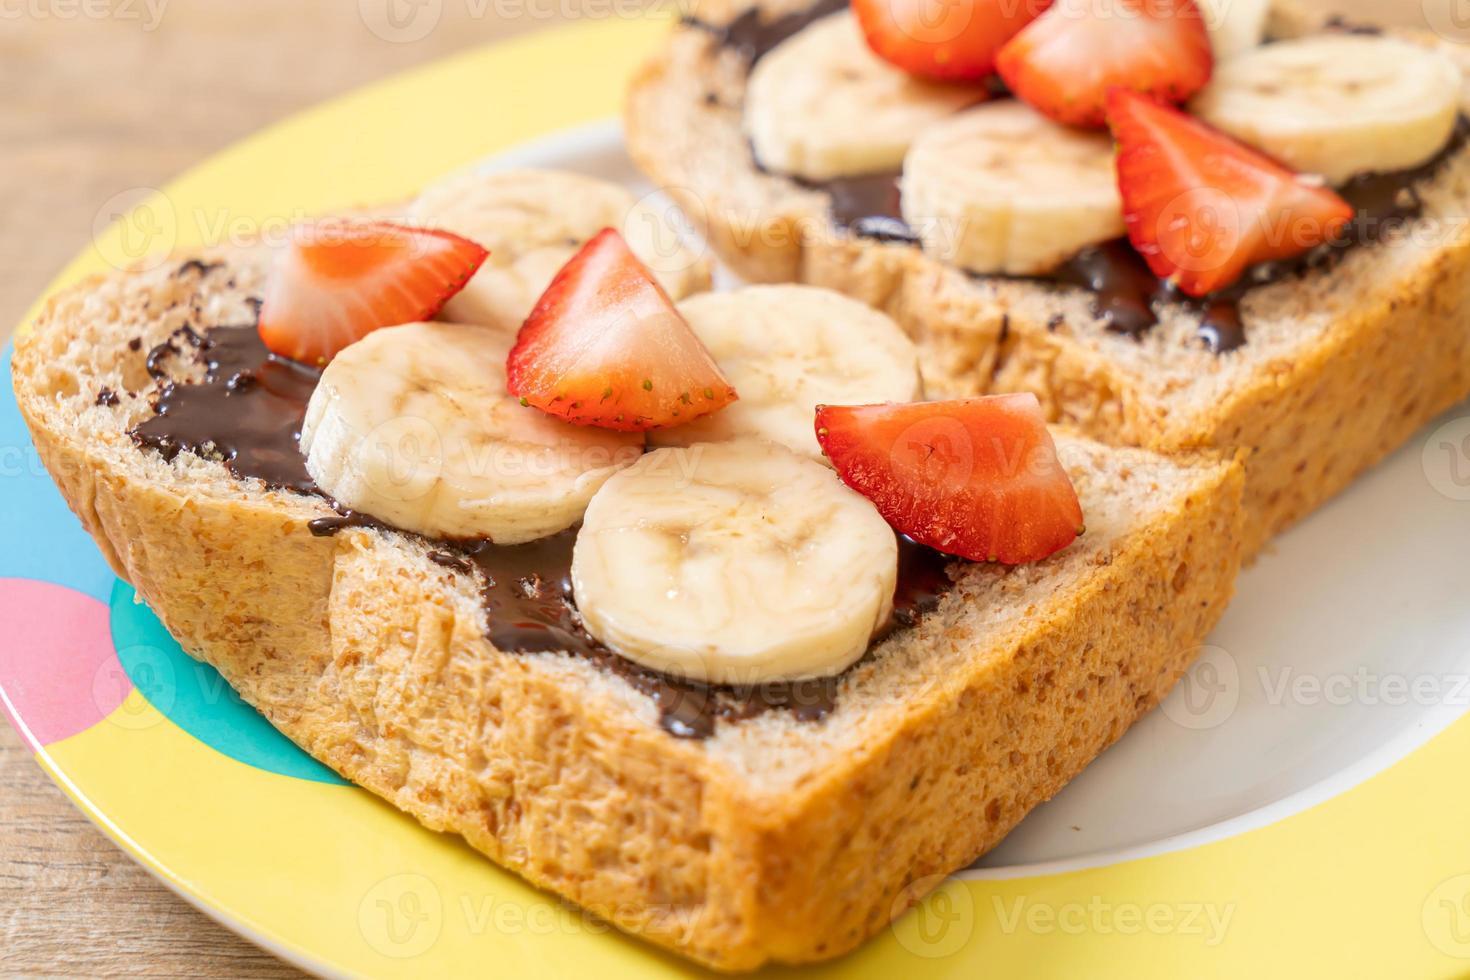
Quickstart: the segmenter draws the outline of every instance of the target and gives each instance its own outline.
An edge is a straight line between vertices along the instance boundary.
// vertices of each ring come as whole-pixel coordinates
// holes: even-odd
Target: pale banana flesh
[[[815,409],[820,404],[862,404],[911,401],[922,397],[917,348],[892,319],[862,303],[829,290],[799,285],[750,286],[730,292],[701,294],[679,303],[679,310],[741,397],[722,410],[686,425],[649,432],[652,446],[677,446],[751,438],[767,440],[822,460],[814,429]]]
[[[1210,40],[1213,54],[1217,62],[1237,55],[1262,43],[1269,16],[1271,0],[1195,0],[1206,25]]]
[[[924,128],[985,97],[985,89],[972,85],[950,85],[921,81],[884,61],[870,50],[852,14],[843,12],[822,19],[800,31],[762,58],[751,72],[745,95],[744,124],[757,160],[770,171],[817,180],[898,170],[910,145]]]
[[[533,170],[518,170],[492,173],[462,172],[428,185],[410,207],[407,218],[412,223],[453,232],[479,243],[491,253],[478,273],[445,307],[440,317],[449,321],[519,327],[560,268],[595,234],[606,227],[618,228],[639,260],[646,264],[674,300],[707,287],[708,274],[705,260],[683,243],[668,211],[635,197],[620,185],[573,173]]]
[[[837,674],[861,657],[890,614],[897,577],[896,536],[870,502],[844,485],[829,468],[780,446],[751,440],[653,451],[606,482],[589,505],[573,551],[572,580],[577,607],[589,632],[617,653],[644,666],[694,680],[743,685]]]
[[[410,324],[378,330],[340,352],[326,368],[309,403],[300,441],[309,474],[339,505],[429,537],[484,538],[503,544],[520,543],[555,533],[576,524],[593,495],[612,474],[638,460],[644,447],[641,435],[571,425],[524,405],[505,391],[505,363],[515,332],[499,327],[434,322]]]
[[[1427,162],[1449,141],[1459,108],[1462,78],[1454,63],[1443,54],[1394,38],[1330,33],[1266,45],[1217,64],[1212,82],[1193,100],[1190,109],[1206,121],[1275,158],[1296,171],[1319,175],[1338,186],[1359,173],[1405,170]]]
[[[1123,235],[1125,230],[1115,171],[1113,143],[1107,135],[1060,126],[1017,100],[976,105],[929,128],[917,139],[905,159],[901,186],[902,216],[919,233],[925,251],[942,260],[980,274],[1032,275],[1047,272],[1082,248]]]

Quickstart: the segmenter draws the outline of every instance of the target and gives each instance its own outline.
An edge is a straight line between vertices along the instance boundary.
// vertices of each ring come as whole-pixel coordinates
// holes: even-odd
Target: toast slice
[[[752,281],[802,281],[836,289],[889,312],[919,343],[930,393],[942,395],[1033,391],[1051,417],[1104,442],[1158,450],[1247,454],[1245,554],[1250,559],[1269,539],[1318,507],[1439,413],[1470,394],[1470,151],[1462,145],[1418,188],[1423,213],[1398,235],[1351,250],[1339,265],[1249,291],[1241,306],[1247,343],[1217,356],[1199,343],[1200,313],[1184,305],[1166,304],[1158,325],[1136,338],[1113,332],[1094,311],[1092,294],[1080,289],[966,274],[907,245],[866,238],[832,227],[829,194],[757,167],[741,123],[748,64],[740,52],[719,46],[713,30],[752,8],[711,0],[695,10],[702,26],[684,25],[633,81],[626,107],[626,140],[637,164],[675,197],[727,263]],[[1297,36],[1324,25],[1277,1],[1269,30],[1277,37]],[[806,0],[780,0],[757,7],[763,19],[807,9]],[[1442,49],[1469,68],[1467,50],[1407,32],[1405,38]]]
[[[508,654],[489,643],[480,583],[469,569],[436,562],[430,541],[378,527],[344,527],[331,537],[312,534],[311,521],[337,516],[323,499],[234,477],[221,462],[183,451],[171,459],[135,443],[128,431],[154,414],[149,400],[160,380],[198,380],[184,328],[251,322],[265,275],[258,255],[240,249],[92,279],[52,299],[15,349],[15,392],[45,465],[115,571],[132,584],[188,652],[216,667],[244,698],[305,751],[434,829],[454,832],[501,865],[647,939],[724,971],[829,958],[852,948],[914,902],[933,877],[965,866],[994,845],[1034,806],[1053,795],[1169,690],[1227,604],[1240,561],[1242,469],[1236,462],[1174,460],[1061,433],[1057,442],[1088,515],[1088,532],[1063,552],[1032,566],[953,565],[954,587],[915,625],[892,634],[841,679],[832,712],[817,722],[780,710],[719,722],[711,738],[678,739],[661,727],[655,701],[606,665],[562,653]],[[171,340],[185,355],[157,358],[150,376],[148,351]]]

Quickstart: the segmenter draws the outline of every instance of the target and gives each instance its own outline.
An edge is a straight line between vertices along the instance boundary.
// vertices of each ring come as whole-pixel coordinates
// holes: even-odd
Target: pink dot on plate
[[[35,750],[79,733],[100,722],[124,702],[132,687],[116,656],[111,638],[108,608],[104,603],[71,589],[46,582],[0,578],[0,701],[12,723]]]

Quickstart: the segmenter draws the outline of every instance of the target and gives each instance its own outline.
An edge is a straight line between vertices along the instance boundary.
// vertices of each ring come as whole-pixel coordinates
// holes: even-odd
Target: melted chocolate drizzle
[[[1338,14],[1334,14],[1329,17],[1323,25],[1326,30],[1342,33],[1365,36],[1382,36],[1385,32],[1381,26],[1353,21]]]
[[[297,445],[306,404],[320,376],[319,371],[271,354],[260,339],[255,325],[215,327],[203,335],[186,325],[148,352],[145,364],[150,375],[162,382],[154,404],[156,415],[135,427],[130,435],[141,446],[154,449],[170,461],[182,451],[220,460],[233,475],[242,478],[256,477],[272,487],[306,493],[317,493]],[[171,380],[165,363],[191,350],[206,364],[206,378],[198,384]]]
[[[1110,330],[1137,336],[1157,324],[1153,303],[1164,285],[1140,258],[1126,239],[1119,239],[1081,250],[1051,273],[1051,281],[1090,290],[1094,295],[1094,313],[1107,321]]]
[[[479,570],[491,644],[506,652],[530,653],[562,651],[583,657],[614,673],[655,702],[664,728],[678,737],[704,738],[713,734],[718,719],[742,720],[770,710],[791,710],[802,721],[818,721],[833,710],[841,676],[747,686],[714,685],[650,670],[613,653],[585,630],[575,610],[570,574],[575,528],[521,545],[494,545],[480,540],[431,552],[431,561],[457,571]],[[874,643],[897,630],[915,625],[923,613],[935,607],[952,586],[947,570],[950,558],[900,537],[900,575],[891,621]]]
[[[1431,178],[1470,142],[1470,119],[1461,116],[1448,143],[1432,160],[1403,172],[1359,174],[1337,191],[1354,209],[1355,217],[1336,239],[1291,259],[1260,264],[1248,270],[1236,284],[1202,298],[1189,297],[1153,273],[1127,239],[1118,239],[1083,249],[1045,276],[1029,277],[1038,283],[1085,288],[1094,294],[1093,309],[1112,331],[1137,337],[1158,324],[1158,306],[1171,302],[1195,311],[1200,318],[1199,337],[1216,354],[1242,347],[1246,338],[1239,304],[1252,290],[1310,272],[1334,268],[1354,248],[1383,240],[1423,214],[1423,201],[1416,185]],[[898,175],[890,173],[799,184],[829,193],[832,201],[830,212],[834,225],[862,236],[895,243],[916,244],[919,238],[901,217]]]
[[[498,546],[488,541],[430,541],[429,560],[453,572],[478,576],[487,620],[487,637],[499,650],[529,654],[560,651],[584,658],[615,674],[656,703],[662,727],[677,737],[704,738],[712,735],[719,719],[742,720],[769,710],[790,710],[799,720],[818,721],[833,709],[841,676],[746,687],[706,684],[649,670],[613,653],[584,629],[573,603],[570,573],[574,529],[526,544]],[[131,430],[133,441],[170,459],[185,451],[221,460],[236,478],[258,478],[271,487],[326,497],[310,478],[297,444],[306,406],[321,372],[272,355],[264,346],[254,325],[215,327],[201,334],[186,325],[147,354],[148,370],[161,384],[155,403],[156,414]],[[892,618],[873,644],[897,630],[914,626],[953,586],[947,570],[953,559],[900,537],[900,568]],[[312,535],[329,536],[351,526],[395,529],[367,515],[347,510],[308,522]],[[205,379],[194,383],[171,380],[165,368],[168,361],[190,354],[206,365]]]
[[[748,8],[725,25],[716,25],[693,18],[687,18],[683,23],[712,33],[721,47],[737,52],[752,65],[785,40],[822,18],[847,9],[848,0],[819,0],[808,8],[766,20],[758,6]]]
[[[860,236],[884,242],[913,245],[920,244],[919,235],[901,217],[899,173],[882,173],[816,182],[798,179],[797,183],[809,189],[825,191],[830,197],[829,214],[835,226],[848,229]]]
[[[367,515],[348,509],[339,509],[338,514],[314,519],[308,522],[308,529],[314,537],[330,537],[345,529],[352,528],[372,528],[394,530],[391,527]],[[314,492],[321,492],[313,488]]]

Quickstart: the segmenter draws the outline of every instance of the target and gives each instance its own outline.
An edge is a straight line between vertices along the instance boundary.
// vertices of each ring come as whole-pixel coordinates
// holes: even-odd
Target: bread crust
[[[149,414],[145,351],[182,323],[233,322],[261,280],[248,255],[225,255],[226,267],[199,281],[171,265],[94,279],[55,298],[17,343],[13,375],[18,401],[46,467],[117,573],[130,581],[188,653],[216,667],[237,691],[306,752],[434,829],[458,833],[488,857],[629,931],[722,971],[825,959],[851,949],[907,907],[938,879],[993,847],[1033,806],[1051,796],[1168,691],[1228,602],[1239,563],[1241,469],[1236,463],[1177,463],[1064,435],[1059,441],[1089,515],[1089,534],[1053,560],[1017,569],[973,565],[941,606],[849,674],[833,716],[813,725],[776,712],[722,727],[706,742],[676,740],[658,727],[654,705],[615,676],[569,655],[509,655],[490,646],[475,580],[429,561],[426,543],[400,533],[359,528],[314,538],[306,522],[331,513],[324,502],[232,478],[221,464],[181,453],[172,463],[133,446],[126,429]],[[100,386],[124,393],[115,407],[95,403]]]
[[[1244,303],[1248,344],[1219,357],[1198,349],[1198,316],[1178,307],[1141,342],[1108,333],[1081,291],[966,275],[909,247],[859,238],[830,227],[826,195],[757,169],[741,129],[744,64],[700,29],[682,28],[632,82],[624,115],[629,150],[640,167],[675,197],[721,256],[742,275],[755,281],[798,281],[840,290],[891,314],[917,342],[931,396],[1033,391],[1052,418],[1105,442],[1160,451],[1247,455],[1245,553],[1249,561],[1269,541],[1336,494],[1435,416],[1470,395],[1470,176],[1470,150],[1459,153],[1425,191],[1426,214],[1413,233],[1358,250],[1335,270],[1259,290]],[[1272,33],[1292,37],[1321,28],[1321,22],[1288,3],[1273,4]],[[1436,41],[1411,33],[1409,39],[1445,50],[1465,66],[1470,58]]]

